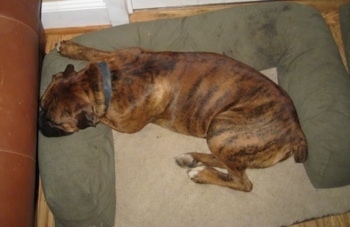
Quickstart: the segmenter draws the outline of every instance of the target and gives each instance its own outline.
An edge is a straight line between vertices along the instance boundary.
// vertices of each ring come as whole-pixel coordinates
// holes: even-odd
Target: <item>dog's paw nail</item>
[[[188,177],[192,180],[197,177],[197,176],[202,170],[206,168],[205,166],[200,166],[195,168],[194,168],[187,171],[187,173]]]
[[[193,158],[190,154],[182,154],[176,157],[175,158],[176,163],[181,167],[186,168],[191,168],[195,166],[198,162],[195,160]]]
[[[55,47],[57,51],[58,52],[62,51],[60,50],[61,46],[61,42],[59,42],[55,44]]]

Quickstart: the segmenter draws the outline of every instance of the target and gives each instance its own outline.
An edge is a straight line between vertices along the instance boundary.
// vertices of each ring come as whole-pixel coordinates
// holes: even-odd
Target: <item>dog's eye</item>
[[[58,123],[50,120],[49,123],[50,124],[52,124],[50,125],[54,127],[61,126],[63,125],[63,123]]]
[[[46,118],[46,120],[47,124],[51,127],[55,127],[63,125],[63,123],[61,122],[56,122],[50,119]]]

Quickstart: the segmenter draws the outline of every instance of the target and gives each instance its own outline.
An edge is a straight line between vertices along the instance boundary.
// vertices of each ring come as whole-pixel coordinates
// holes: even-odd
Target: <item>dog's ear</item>
[[[95,127],[99,121],[99,119],[93,111],[83,111],[77,116],[77,120],[78,122],[77,127],[80,129],[84,129],[90,127]]]
[[[67,66],[64,72],[63,73],[63,77],[67,78],[68,77],[73,73],[75,73],[74,66],[75,65],[70,64],[68,65]]]

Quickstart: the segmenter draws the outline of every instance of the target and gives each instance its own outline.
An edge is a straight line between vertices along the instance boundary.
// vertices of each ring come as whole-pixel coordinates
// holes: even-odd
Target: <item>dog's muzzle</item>
[[[72,132],[67,132],[63,130],[56,127],[52,127],[47,119],[46,120],[45,114],[43,110],[40,110],[39,115],[39,129],[44,136],[49,137],[58,137],[65,136],[73,134]]]

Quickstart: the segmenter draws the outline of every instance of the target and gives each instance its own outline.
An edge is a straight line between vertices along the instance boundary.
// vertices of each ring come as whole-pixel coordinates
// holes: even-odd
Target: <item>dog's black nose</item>
[[[65,131],[55,127],[53,127],[50,125],[48,120],[46,119],[44,111],[40,110],[39,115],[38,124],[39,122],[39,129],[42,134],[47,137],[58,137],[65,136],[73,134],[73,133]]]

